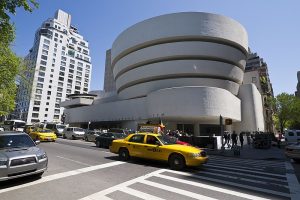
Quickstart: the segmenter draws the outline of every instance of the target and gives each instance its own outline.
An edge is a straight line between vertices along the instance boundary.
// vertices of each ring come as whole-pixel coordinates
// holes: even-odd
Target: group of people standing
[[[238,139],[239,139],[241,147],[242,148],[243,148],[244,142],[244,134],[242,133],[239,134],[239,137],[235,131],[233,131],[231,135],[229,132],[224,132],[224,137],[223,135],[224,143],[224,148],[226,144],[228,148],[234,148],[232,147],[237,146]]]

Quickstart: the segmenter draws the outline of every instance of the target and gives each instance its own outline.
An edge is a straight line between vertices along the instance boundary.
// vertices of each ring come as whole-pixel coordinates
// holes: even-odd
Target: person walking
[[[244,139],[243,136],[244,135],[242,131],[239,135],[240,145],[241,143],[241,148],[243,148]]]
[[[224,146],[223,144],[224,148],[227,143],[228,139],[227,140],[228,136],[227,132],[224,132],[224,137],[223,135],[224,142]],[[227,144],[227,146],[228,146],[228,145]]]
[[[232,140],[232,147],[235,146],[237,146],[237,135],[234,130],[231,136]]]

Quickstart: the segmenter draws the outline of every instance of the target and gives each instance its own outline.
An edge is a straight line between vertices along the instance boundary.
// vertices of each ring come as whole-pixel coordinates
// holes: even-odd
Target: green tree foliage
[[[27,68],[21,58],[18,57],[11,49],[11,45],[15,38],[15,30],[14,26],[10,21],[10,14],[16,14],[16,8],[23,7],[25,11],[32,12],[33,8],[37,8],[38,4],[33,0],[0,0],[0,116],[5,115],[13,111],[15,106],[16,86],[16,78],[19,73],[21,78],[24,73],[24,69]]]
[[[286,128],[290,128],[293,124],[297,124],[297,122],[300,122],[300,99],[291,94],[283,93],[282,93],[278,95],[273,99],[273,104],[276,112],[275,117],[275,123],[277,123],[277,127],[279,127],[281,132]]]

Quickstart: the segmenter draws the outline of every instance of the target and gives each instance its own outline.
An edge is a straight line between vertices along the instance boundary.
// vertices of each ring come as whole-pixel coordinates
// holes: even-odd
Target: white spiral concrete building
[[[168,121],[171,130],[181,123],[194,124],[193,132],[198,135],[201,130],[201,124],[217,125],[221,114],[224,119],[229,118],[236,122],[243,120],[241,108],[243,103],[238,96],[243,79],[248,49],[248,36],[243,26],[233,19],[223,16],[214,14],[197,12],[185,12],[164,15],[145,20],[130,27],[121,33],[113,43],[109,60],[111,60],[110,66],[105,68],[112,71],[116,88],[116,95],[113,101],[95,100],[93,107],[88,109],[91,117],[86,116],[85,121],[101,118],[99,121],[119,121],[122,126],[133,126],[139,121],[164,119]],[[76,118],[74,109],[67,109],[72,113],[73,122],[82,122],[83,119]],[[130,110],[133,100],[136,106],[136,110]],[[77,108],[76,112],[84,112],[84,108]],[[113,110],[107,114],[108,106]],[[98,111],[94,115],[90,110]],[[127,101],[129,106],[124,106]],[[107,115],[107,120],[102,116]]]

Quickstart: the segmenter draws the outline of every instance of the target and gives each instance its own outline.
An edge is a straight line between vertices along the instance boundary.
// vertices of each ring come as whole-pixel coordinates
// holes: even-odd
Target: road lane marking
[[[265,172],[255,171],[251,170],[241,169],[233,167],[226,167],[222,165],[214,164],[204,164],[204,166],[211,167],[226,169],[233,170],[241,171],[246,172],[250,172],[254,173],[253,172],[257,174],[268,175],[270,175],[276,177],[281,177],[285,178],[287,176],[283,175],[277,174]]]
[[[269,186],[273,185],[274,186],[278,186],[283,187],[288,189],[289,187],[286,185],[279,184],[273,183],[268,181],[268,182],[257,180],[255,180],[247,178],[234,176],[222,174],[220,174],[204,171],[199,171],[198,173],[206,175],[205,174],[216,176],[223,177],[229,179],[235,179],[237,181],[244,181],[248,182],[257,183]]]
[[[71,159],[60,156],[57,156],[55,157],[59,158],[70,161],[83,165],[87,166],[91,166],[91,165],[78,161]]]
[[[214,178],[205,177],[189,173],[185,172],[183,172],[167,170],[168,172],[177,174],[182,175],[183,175],[195,178],[202,179],[215,182],[220,183],[237,187],[244,188],[250,190],[262,192],[279,196],[287,197],[290,198],[291,196],[290,194],[276,191],[271,190],[267,189],[264,189],[248,185],[245,185],[228,181],[216,179]]]
[[[166,190],[170,192],[172,192],[183,195],[193,198],[197,199],[206,200],[217,200],[214,198],[208,197],[206,196],[191,192],[177,188],[161,184],[146,180],[142,180],[138,182],[141,183],[151,186],[161,189]]]
[[[256,178],[271,180],[284,183],[287,183],[287,180],[280,179],[274,178],[263,176],[258,176],[250,174],[235,172],[237,171],[225,171],[225,173],[227,173],[235,175],[240,175],[248,177],[252,177]],[[209,168],[206,170],[210,171],[214,171],[217,172],[224,173],[224,170],[222,170]],[[198,173],[199,173],[199,171],[195,172]]]
[[[204,184],[192,181],[185,180],[169,176],[160,174],[158,175],[154,175],[157,177],[170,180],[173,181],[182,183],[190,185],[207,189],[219,192],[224,193],[231,195],[253,200],[268,200],[270,199],[263,198],[256,196],[240,192],[230,190],[206,184]]]
[[[106,198],[105,194],[106,195],[116,191],[121,190],[125,188],[127,189],[127,186],[131,185],[135,183],[150,177],[156,174],[158,174],[165,171],[165,169],[160,169],[142,176],[130,180],[117,185],[106,189],[96,193],[90,195],[86,197],[79,199],[82,200],[97,200],[101,199],[101,200]]]
[[[300,185],[297,179],[297,178],[294,173],[294,169],[290,162],[285,162],[286,167],[287,171],[286,176],[291,195],[291,200],[299,200],[300,198]]]
[[[116,166],[122,164],[126,163],[125,162],[117,161],[113,162],[102,164],[88,167],[60,173],[47,176],[43,177],[40,179],[36,181],[20,185],[0,190],[0,194],[3,193],[19,189],[35,185],[51,181],[68,177],[81,174],[84,173],[93,171],[110,167]]]
[[[284,162],[277,164],[270,164],[262,162],[256,163],[258,162],[245,161],[241,159],[239,161],[225,160],[218,158],[212,158],[211,157],[210,162],[219,162],[223,163],[238,164],[242,164],[254,166],[258,168],[261,167],[265,167],[263,168],[270,167],[285,168]]]
[[[118,191],[121,191],[130,195],[136,196],[136,197],[145,199],[146,200],[164,200],[164,199],[151,195],[147,193],[142,192],[128,187],[124,188],[123,188]]]

